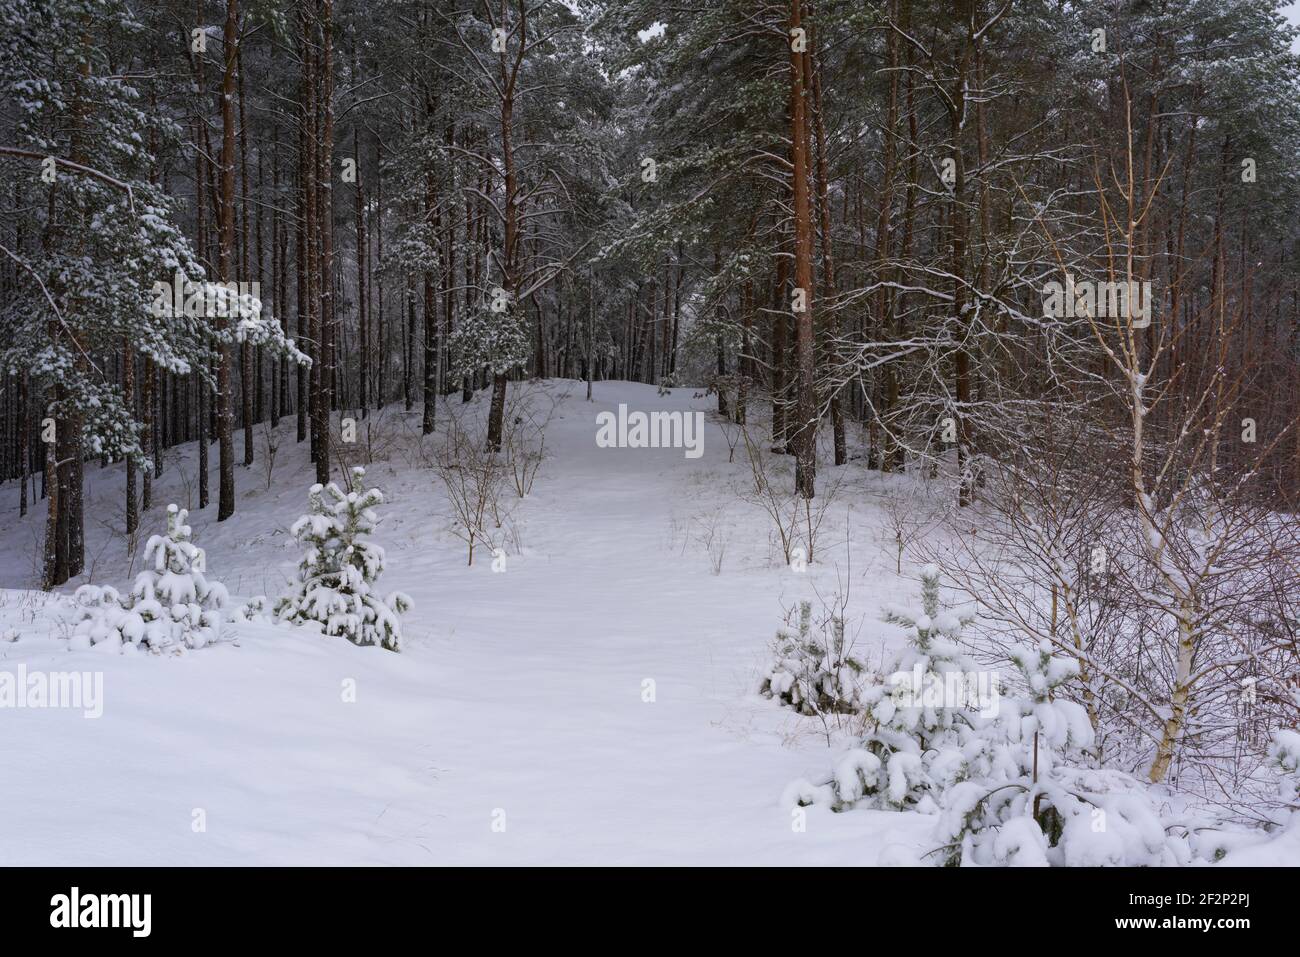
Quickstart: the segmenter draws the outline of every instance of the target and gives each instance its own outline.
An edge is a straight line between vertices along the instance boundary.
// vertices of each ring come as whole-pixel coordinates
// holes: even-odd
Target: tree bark
[[[321,29],[320,96],[319,107],[322,118],[319,148],[318,186],[320,209],[317,225],[320,237],[319,282],[319,301],[322,367],[319,380],[320,394],[316,408],[318,418],[318,447],[315,462],[317,483],[324,485],[329,482],[331,450],[330,418],[335,394],[336,357],[332,249],[332,204],[334,111],[333,102],[332,51],[332,16],[333,0],[322,0],[320,11]]]
[[[223,32],[224,69],[221,95],[222,139],[220,181],[221,195],[221,213],[219,255],[219,275],[223,281],[232,281],[235,234],[234,203],[235,124],[236,68],[239,38],[239,17],[238,0],[227,0],[226,15]],[[232,388],[231,351],[230,344],[225,337],[229,329],[228,317],[220,314],[216,319],[216,328],[221,337],[218,348],[217,426],[219,447],[219,488],[218,521],[225,521],[235,513]]]
[[[792,190],[794,202],[795,287],[803,292],[803,308],[795,311],[795,349],[797,366],[795,420],[791,441],[796,459],[795,489],[806,500],[815,496],[816,407],[814,393],[814,293],[812,263],[813,242],[809,185],[809,153],[806,90],[804,81],[806,50],[800,51],[792,38],[790,47]],[[802,29],[802,0],[790,0],[790,35]]]

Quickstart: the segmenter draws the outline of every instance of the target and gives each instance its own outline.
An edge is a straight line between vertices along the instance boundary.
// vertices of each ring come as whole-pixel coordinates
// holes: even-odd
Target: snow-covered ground
[[[849,588],[849,615],[867,617],[856,648],[874,662],[902,633],[878,622],[878,605],[916,595],[913,569],[898,577],[879,505],[888,480],[851,464],[838,471],[844,483],[826,517],[816,560],[803,575],[783,564],[763,513],[734,494],[750,477],[742,446],[732,462],[717,417],[708,415],[702,458],[688,458],[681,449],[598,448],[596,414],[605,410],[712,410],[715,400],[683,388],[661,397],[653,386],[605,381],[587,404],[582,383],[549,383],[544,389],[563,398],[546,433],[548,456],[530,496],[514,502],[504,572],[482,551],[468,568],[441,482],[420,460],[419,415],[385,411],[368,476],[386,495],[376,540],[389,552],[380,592],[399,588],[414,599],[400,655],[269,623],[230,625],[238,640],[172,657],[67,650],[68,613],[34,591],[41,508],[20,520],[13,483],[0,489],[0,629],[16,629],[18,641],[0,641],[0,669],[103,672],[103,716],[93,720],[70,708],[0,710],[0,864],[868,864],[914,860],[926,847],[931,820],[918,814],[807,809],[806,830],[797,830],[779,797],[790,780],[825,771],[830,759],[820,726],[755,693],[772,633],[796,601]],[[207,553],[208,574],[240,598],[283,591],[300,554],[287,529],[304,510],[312,471],[287,419],[269,484],[260,428],[257,465],[237,470],[239,512],[219,525],[214,504],[199,512],[191,445],[168,462],[141,531],[161,532],[168,501],[190,508],[195,540]],[[136,571],[123,541],[122,466],[87,466],[87,580],[125,588]]]

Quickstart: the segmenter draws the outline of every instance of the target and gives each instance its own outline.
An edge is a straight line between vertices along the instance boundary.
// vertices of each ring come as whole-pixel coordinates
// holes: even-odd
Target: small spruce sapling
[[[346,493],[334,483],[312,485],[309,494],[310,512],[292,525],[291,532],[307,549],[299,564],[297,585],[275,605],[276,618],[294,623],[319,622],[328,636],[342,636],[359,645],[380,645],[387,650],[398,651],[401,643],[401,614],[411,610],[412,600],[402,592],[394,592],[382,601],[373,589],[386,564],[384,548],[365,540],[375,529],[378,519],[374,509],[384,501],[378,488],[366,488],[363,467],[354,467],[349,474],[349,489]]]
[[[800,604],[798,632],[785,627],[778,629],[773,644],[774,657],[760,686],[760,694],[775,698],[803,715],[831,714],[857,714],[862,706],[859,697],[861,686],[860,676],[867,670],[845,647],[843,617],[833,615],[829,620],[829,629],[823,628],[818,636],[812,633],[812,603],[803,600]]]
[[[859,746],[846,753],[823,784],[797,781],[787,789],[787,800],[800,804],[825,803],[840,811],[860,802],[878,808],[937,810],[937,793],[966,774],[969,762],[977,756],[982,703],[966,691],[977,670],[953,641],[971,620],[941,608],[938,569],[928,565],[922,572],[922,606],[920,610],[886,609],[884,619],[909,629],[908,644],[892,660],[887,679],[866,686],[859,696],[869,724]]]
[[[147,566],[136,578],[130,596],[122,597],[112,587],[81,586],[75,597],[84,608],[82,617],[74,629],[73,638],[96,645],[106,642],[117,647],[141,646],[156,653],[183,648],[199,648],[221,639],[221,609],[229,601],[224,585],[206,580],[203,551],[192,543],[187,510],[169,504],[167,533],[149,538],[143,555]]]
[[[1036,647],[1012,647],[1009,656],[1027,692],[1023,697],[1001,699],[998,716],[982,728],[983,753],[976,772],[953,786],[943,797],[944,810],[938,828],[945,864],[1046,865],[1049,861],[1049,850],[1060,843],[1067,814],[1083,813],[1084,807],[1079,798],[1066,795],[1056,768],[1069,769],[1069,761],[1081,761],[1093,743],[1093,731],[1083,707],[1057,698],[1058,689],[1079,675],[1076,661],[1054,656],[1046,642]]]

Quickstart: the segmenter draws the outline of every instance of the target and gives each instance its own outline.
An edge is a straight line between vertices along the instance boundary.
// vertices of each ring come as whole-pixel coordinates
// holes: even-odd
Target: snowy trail
[[[250,627],[239,643],[168,661],[65,652],[37,619],[19,644],[0,646],[5,665],[104,670],[106,714],[95,722],[60,712],[11,712],[0,756],[12,771],[0,795],[0,861],[15,863],[342,863],[461,864],[874,863],[888,843],[917,847],[929,823],[915,815],[809,811],[806,832],[796,831],[777,798],[788,781],[827,767],[825,738],[753,691],[780,610],[834,573],[818,566],[806,577],[766,561],[766,527],[725,488],[748,467],[729,463],[719,427],[708,422],[703,459],[688,460],[680,449],[601,449],[594,442],[596,412],[627,402],[632,408],[706,409],[708,400],[626,383],[599,383],[591,405],[576,387],[547,432],[552,452],[531,495],[517,507],[524,551],[496,575],[486,554],[466,568],[463,546],[446,534],[445,505],[430,473],[392,462],[369,473],[387,494],[378,539],[390,552],[381,590],[402,588],[417,602],[401,656],[268,626]],[[296,459],[297,479],[282,476],[226,528],[193,521],[212,570],[249,595],[297,560],[280,529],[301,510],[307,467]],[[730,540],[722,571],[715,575],[701,545],[686,540],[685,524],[719,511],[716,534]],[[876,545],[855,540],[856,599],[868,609],[885,588],[867,556]],[[29,533],[5,500],[3,532],[9,541]],[[342,702],[339,688],[355,680],[356,703]],[[642,700],[645,680],[654,681],[654,702]],[[195,808],[204,812],[205,831],[192,827]],[[105,473],[95,491],[114,489]]]

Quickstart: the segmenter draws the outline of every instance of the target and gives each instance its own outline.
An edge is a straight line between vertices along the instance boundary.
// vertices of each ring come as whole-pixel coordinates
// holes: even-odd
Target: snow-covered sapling
[[[978,687],[979,672],[954,641],[970,620],[941,607],[938,568],[928,565],[922,572],[922,603],[920,609],[886,608],[884,619],[909,630],[908,644],[893,659],[880,680],[864,688],[861,697],[870,725],[860,744],[843,758],[828,781],[819,787],[798,785],[801,804],[823,799],[839,810],[862,801],[873,807],[937,810],[936,793],[964,776],[974,755],[969,752],[989,703],[990,689]]]
[[[395,591],[382,601],[373,589],[386,564],[384,548],[366,540],[379,522],[374,509],[384,501],[378,488],[366,488],[363,467],[354,467],[349,474],[349,490],[345,492],[334,483],[312,485],[309,494],[310,512],[295,522],[290,531],[307,550],[299,564],[297,585],[276,604],[275,613],[278,619],[295,623],[320,622],[326,635],[342,636],[359,645],[379,645],[388,650],[398,651],[401,641],[400,615],[413,607],[409,596]]]
[[[205,575],[203,551],[192,543],[187,510],[168,505],[168,529],[165,535],[154,535],[147,541],[144,557],[148,567],[136,577],[130,596],[122,597],[112,588],[87,585],[78,589],[76,599],[83,607],[82,617],[73,630],[73,639],[97,645],[106,642],[120,648],[128,645],[144,647],[154,652],[201,647],[219,640],[221,633],[221,609],[228,601],[227,589],[218,582],[209,582]]]
[[[844,617],[832,615],[817,634],[813,634],[811,602],[803,601],[800,605],[798,632],[793,632],[786,627],[778,629],[773,644],[774,659],[769,665],[759,689],[761,694],[775,698],[804,715],[829,714],[855,714],[861,710],[861,677],[867,668],[845,648]]]

